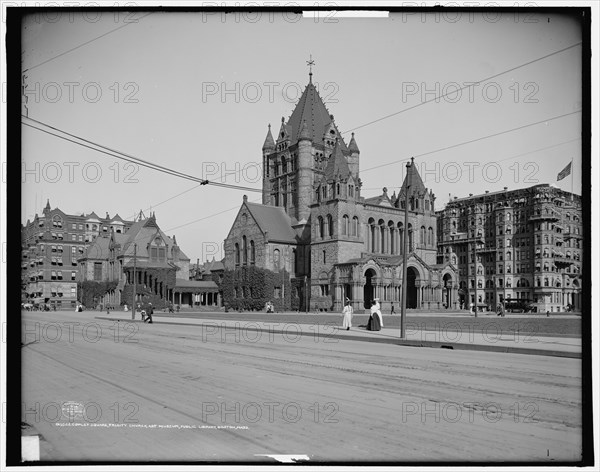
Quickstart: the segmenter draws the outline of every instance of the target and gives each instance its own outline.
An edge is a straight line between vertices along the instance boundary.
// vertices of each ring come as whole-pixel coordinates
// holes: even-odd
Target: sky
[[[155,212],[159,226],[177,241],[192,261],[222,257],[221,248],[246,193],[250,201],[260,201],[261,176],[262,146],[270,123],[276,134],[283,116],[287,120],[308,81],[308,60],[313,57],[313,79],[347,144],[353,131],[360,150],[360,172],[364,198],[381,194],[384,186],[390,195],[402,185],[406,162],[413,156],[426,186],[434,191],[438,210],[452,197],[548,183],[581,194],[581,122],[582,116],[581,33],[578,23],[561,15],[472,13],[452,14],[391,14],[389,18],[342,18],[321,13],[316,19],[263,11],[260,15],[140,12],[133,15],[105,11],[97,14],[30,15],[22,26],[23,56],[28,98],[22,109],[28,117],[127,154],[201,178],[242,186],[248,190],[206,186],[135,165],[63,140],[27,126],[22,126],[22,224],[41,212],[47,201],[69,214],[91,213],[132,218],[138,211]],[[573,175],[556,183],[557,173],[573,160]]]

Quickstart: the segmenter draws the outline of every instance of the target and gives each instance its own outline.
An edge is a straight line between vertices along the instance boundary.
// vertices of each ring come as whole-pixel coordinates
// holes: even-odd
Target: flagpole
[[[571,160],[571,198],[572,202],[574,201],[573,188],[573,175],[574,171],[573,166],[573,157]]]

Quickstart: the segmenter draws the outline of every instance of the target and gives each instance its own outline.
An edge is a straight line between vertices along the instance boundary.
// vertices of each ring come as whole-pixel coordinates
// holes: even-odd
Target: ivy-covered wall
[[[267,302],[272,302],[276,311],[284,311],[297,310],[300,305],[300,301],[290,279],[290,274],[286,271],[275,272],[255,266],[245,266],[230,270],[226,270],[220,287],[222,291],[226,310],[251,311],[264,311]],[[274,291],[277,286],[278,292]]]
[[[95,281],[84,281],[77,283],[78,300],[86,307],[94,307],[99,301],[103,295],[117,287],[117,281],[105,281],[101,282]]]

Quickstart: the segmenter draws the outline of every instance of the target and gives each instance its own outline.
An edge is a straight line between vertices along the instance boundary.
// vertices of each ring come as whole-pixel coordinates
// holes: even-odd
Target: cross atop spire
[[[312,83],[312,67],[315,63],[314,59],[313,61],[312,58],[312,54],[311,54],[308,62],[307,60],[306,63],[309,67],[309,82]]]

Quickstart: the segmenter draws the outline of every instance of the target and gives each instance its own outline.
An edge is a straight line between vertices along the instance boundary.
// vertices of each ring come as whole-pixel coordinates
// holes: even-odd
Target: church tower
[[[333,115],[329,113],[312,80],[312,71],[309,75],[309,81],[287,122],[283,116],[277,136],[272,136],[270,126],[263,147],[263,204],[282,207],[295,223],[301,225],[310,223],[311,205],[315,203],[314,198],[313,185],[319,182],[323,176],[329,159],[333,152],[337,141],[340,153],[346,161],[353,179],[358,183],[358,164],[359,152],[353,137],[350,147],[346,145],[335,123]]]

